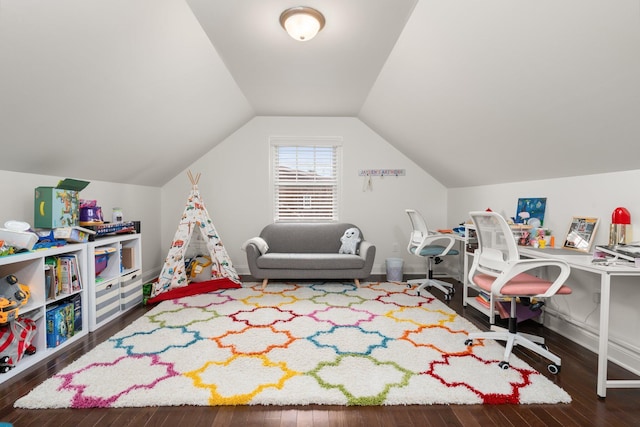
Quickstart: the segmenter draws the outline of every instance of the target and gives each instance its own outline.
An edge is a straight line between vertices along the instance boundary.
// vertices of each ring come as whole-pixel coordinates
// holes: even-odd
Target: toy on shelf
[[[14,275],[10,274],[1,279],[0,280],[0,324],[5,324],[17,319],[19,308],[28,302],[30,295],[30,291],[28,286],[18,283],[18,278]]]
[[[36,353],[36,348],[32,343],[36,333],[36,324],[34,320],[26,317],[18,317],[12,321],[7,325],[0,326],[0,374],[6,373],[16,365],[21,360],[24,355],[32,355]]]
[[[30,297],[30,291],[28,286],[18,283],[17,276],[10,274],[0,279],[0,373],[6,373],[20,360],[23,354],[35,354],[35,348],[30,344],[35,334],[35,322],[30,319],[23,319],[18,316],[19,308],[25,305],[28,301]]]
[[[0,240],[3,240],[5,246],[13,247],[15,251],[24,250],[31,250],[37,241],[38,239],[37,235],[31,231],[31,227],[28,223],[20,221],[11,220],[4,223],[4,228],[0,228]]]
[[[79,208],[80,212],[80,226],[87,226],[100,225],[104,223],[102,211],[100,206],[97,206],[97,200],[87,200],[81,199]]]

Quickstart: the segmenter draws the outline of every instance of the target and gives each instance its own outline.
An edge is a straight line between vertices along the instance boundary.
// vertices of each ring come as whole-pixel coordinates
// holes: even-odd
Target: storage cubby
[[[5,276],[12,274],[18,278],[18,282],[29,287],[30,295],[28,302],[19,308],[18,317],[27,317],[35,321],[36,331],[31,343],[36,349],[35,354],[30,355],[24,354],[14,367],[7,372],[0,374],[0,383],[9,379],[19,373],[40,362],[88,333],[87,316],[88,301],[87,292],[88,284],[86,272],[87,249],[85,244],[72,244],[58,247],[0,257],[0,276],[3,281]],[[78,278],[82,288],[47,299],[48,292],[47,281],[45,275],[45,260],[49,257],[69,256],[74,254],[78,265]],[[70,301],[77,298],[79,320],[76,328],[74,321],[74,333],[57,346],[53,347],[47,347],[47,329],[46,314],[49,309],[65,301]],[[7,339],[8,334],[2,337]]]
[[[469,270],[474,257],[474,252],[478,245],[475,227],[471,224],[465,224],[465,234],[463,278],[463,307],[470,306],[484,314],[488,317],[490,324],[494,324],[496,315],[494,298],[489,294],[489,308],[476,299],[481,290],[471,283],[468,276]]]
[[[89,310],[89,330],[94,331],[104,324],[116,318],[142,301],[141,260],[141,234],[123,234],[112,236],[100,237],[89,243],[87,251],[88,256]],[[102,257],[107,256],[106,265],[103,265]]]

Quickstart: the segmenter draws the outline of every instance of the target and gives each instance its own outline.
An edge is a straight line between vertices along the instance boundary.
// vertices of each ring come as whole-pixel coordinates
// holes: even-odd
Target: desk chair
[[[492,326],[491,331],[485,332],[469,333],[465,345],[471,345],[474,339],[492,339],[505,341],[505,350],[503,359],[498,365],[503,369],[508,369],[510,353],[515,345],[521,345],[543,356],[552,362],[548,367],[549,372],[556,374],[560,371],[561,359],[553,353],[549,352],[542,337],[517,332],[517,318],[516,314],[517,298],[546,298],[558,294],[569,294],[572,290],[564,284],[570,273],[570,266],[564,260],[544,259],[520,259],[516,242],[510,227],[504,218],[495,212],[471,212],[470,216],[476,228],[478,244],[469,273],[469,280],[477,287],[492,294],[493,300],[497,301],[505,298],[510,300],[510,316],[508,320],[508,329]],[[546,268],[549,274],[556,277],[553,281],[545,280],[534,276],[530,270]]]
[[[424,219],[418,211],[410,209],[406,209],[412,225],[412,230],[407,250],[412,254],[426,259],[428,274],[426,278],[408,280],[406,284],[410,287],[415,284],[419,284],[416,294],[420,295],[420,291],[425,288],[429,290],[433,287],[437,288],[445,294],[445,300],[450,301],[455,290],[452,284],[439,280],[433,279],[433,263],[438,264],[443,260],[439,257],[450,255],[459,255],[458,251],[452,248],[456,241],[454,237],[446,234],[437,233],[429,230]]]

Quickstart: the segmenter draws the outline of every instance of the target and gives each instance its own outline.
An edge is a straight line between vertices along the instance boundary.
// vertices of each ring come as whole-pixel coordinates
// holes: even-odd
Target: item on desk
[[[629,211],[623,207],[617,207],[612,214],[612,221],[610,228],[609,245],[625,245],[628,241],[628,233],[627,226],[631,224],[630,215]]]
[[[453,228],[453,231],[454,233],[463,237],[465,236],[465,229],[464,225],[461,226]]]
[[[594,254],[594,263],[597,259],[600,263],[611,262],[615,260],[621,260],[627,263],[629,262],[633,263],[637,268],[640,255],[640,245],[607,245],[603,246],[596,246]]]
[[[563,248],[586,252],[590,252],[596,233],[599,221],[598,217],[585,217],[573,216],[571,222],[569,229],[563,245]]]

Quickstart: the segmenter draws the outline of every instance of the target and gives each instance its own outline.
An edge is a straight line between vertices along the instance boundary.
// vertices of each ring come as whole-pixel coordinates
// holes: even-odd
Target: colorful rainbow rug
[[[418,296],[402,283],[369,283],[357,289],[351,284],[328,283],[315,285],[270,284],[263,293],[257,284],[165,301],[17,401],[14,406],[21,408],[67,408],[202,405],[294,405],[317,404],[348,405],[569,403],[571,399],[567,393],[522,361],[512,356],[511,369],[503,370],[497,366],[504,348],[489,339],[469,347],[464,344],[468,331],[477,330],[474,326],[431,295]]]

